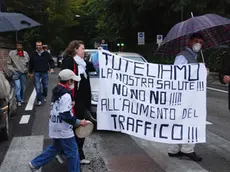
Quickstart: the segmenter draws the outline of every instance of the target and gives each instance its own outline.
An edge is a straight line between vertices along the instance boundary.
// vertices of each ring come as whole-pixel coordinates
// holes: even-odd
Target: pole
[[[230,111],[230,82],[228,85],[228,108]]]
[[[191,14],[192,19],[194,16],[192,11]]]
[[[181,20],[182,22],[184,17],[183,16],[184,11],[184,7],[182,5],[181,8]]]
[[[202,49],[200,51],[203,63],[205,63],[204,58],[203,52]]]
[[[16,31],[16,44],[18,41],[18,31]]]
[[[184,15],[184,6],[182,2],[182,0],[180,0],[181,12],[181,21],[183,21]]]

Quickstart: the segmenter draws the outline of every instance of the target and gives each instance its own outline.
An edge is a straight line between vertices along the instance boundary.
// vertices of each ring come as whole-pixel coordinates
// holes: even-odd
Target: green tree
[[[23,0],[19,1],[15,0],[7,0],[6,6],[8,12],[17,12],[22,13],[41,23],[42,26],[32,29],[27,30],[22,32],[24,36],[24,40],[28,45],[34,43],[37,39],[42,40],[45,44],[49,44],[54,51],[54,52],[58,52],[66,46],[70,40],[75,38],[73,32],[69,32],[71,27],[75,27],[79,25],[79,23],[76,19],[75,14],[84,14],[84,11],[82,11],[81,6],[86,0],[77,0],[79,1],[71,0],[42,0],[38,1],[32,0]]]

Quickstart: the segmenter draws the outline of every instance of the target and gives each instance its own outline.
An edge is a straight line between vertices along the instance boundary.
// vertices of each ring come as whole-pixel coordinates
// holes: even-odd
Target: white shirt
[[[72,112],[72,100],[70,94],[66,93],[58,100],[53,103],[52,106],[50,115],[49,126],[49,137],[52,138],[58,139],[62,138],[64,139],[74,137],[73,126],[69,124],[62,120],[61,119],[59,115],[61,113],[70,111],[71,115],[73,115]]]
[[[174,65],[188,64],[188,62],[186,58],[182,55],[179,55],[178,57],[177,55],[174,61]]]

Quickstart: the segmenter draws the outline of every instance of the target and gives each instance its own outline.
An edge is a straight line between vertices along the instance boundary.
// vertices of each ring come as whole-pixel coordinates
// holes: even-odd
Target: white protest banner
[[[97,118],[99,130],[104,130],[117,131],[145,139],[158,142],[174,144],[189,143],[189,144],[206,142],[206,81],[207,73],[204,64],[180,65],[168,65],[154,64],[134,61],[120,57],[109,52],[110,51],[99,51],[100,79],[100,85]]]

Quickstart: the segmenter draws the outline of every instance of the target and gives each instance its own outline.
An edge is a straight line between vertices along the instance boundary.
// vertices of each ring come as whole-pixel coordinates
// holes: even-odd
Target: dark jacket
[[[230,59],[228,54],[227,52],[225,53],[221,56],[220,68],[219,69],[219,79],[222,84],[225,84],[223,80],[224,75],[230,75]]]
[[[36,51],[34,52],[30,55],[29,68],[29,73],[38,72],[46,72],[50,69],[54,68],[54,62],[51,55],[46,51],[42,52],[41,57]]]
[[[66,88],[62,86],[58,85],[52,90],[52,97],[51,102],[53,102],[53,103],[58,100],[64,95],[67,93],[71,95],[71,91]],[[80,121],[75,117],[72,116],[70,111],[67,111],[59,114],[61,119],[62,120],[74,126],[79,125],[80,125]]]
[[[88,72],[86,70],[86,72],[88,76],[86,79],[83,74],[82,76],[81,74],[81,80],[79,84],[78,83],[75,83],[75,91],[74,95],[75,105],[75,112],[79,120],[80,119],[84,119],[85,117],[85,110],[87,110],[91,111],[91,89]],[[75,63],[77,69],[78,67],[78,66],[72,57],[68,56],[63,58],[61,70],[65,69],[69,69],[73,71],[74,71],[74,65]],[[75,74],[78,75],[78,69]],[[79,88],[78,86],[79,85]]]
[[[219,80],[222,84],[226,84],[223,80],[224,76],[226,75],[230,75],[230,60],[229,55],[226,51],[223,55],[222,53],[221,59],[219,71]],[[228,107],[230,111],[230,84],[228,84]]]

